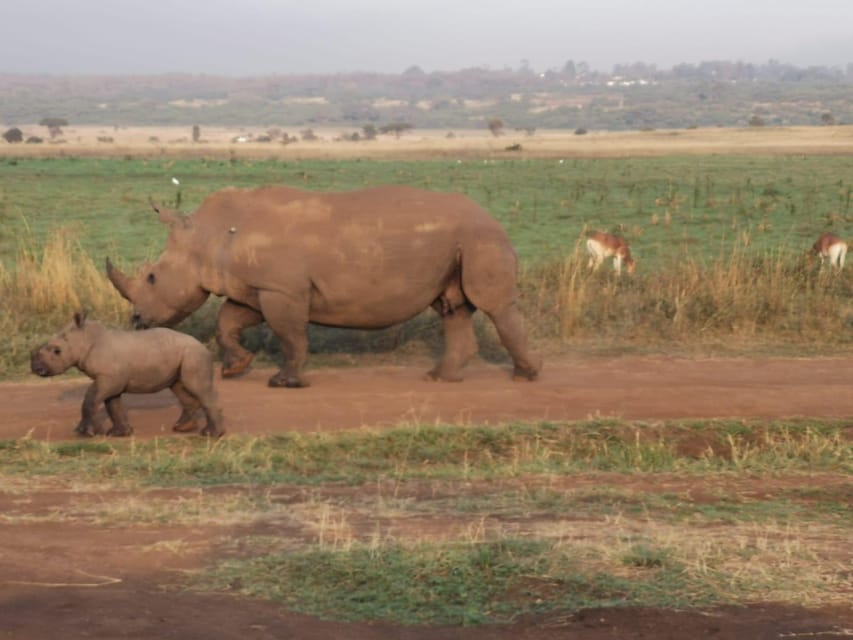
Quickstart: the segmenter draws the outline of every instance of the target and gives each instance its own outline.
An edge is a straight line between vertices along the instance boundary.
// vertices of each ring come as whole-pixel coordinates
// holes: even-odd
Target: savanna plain
[[[502,139],[410,135],[381,144],[319,141],[313,145],[167,144],[180,133],[165,131],[100,146],[84,137],[37,149],[0,144],[0,407],[0,638],[89,637],[557,638],[825,638],[853,636],[853,430],[849,372],[853,369],[853,270],[824,267],[807,251],[824,230],[850,240],[853,141],[846,126],[792,130],[720,130]],[[257,354],[251,374],[239,380],[217,380],[229,434],[216,442],[168,432],[177,408],[168,396],[141,397],[129,407],[136,434],[128,439],[72,438],[86,379],[70,373],[58,380],[37,381],[28,373],[29,351],[82,309],[107,324],[126,325],[130,310],[103,274],[105,256],[126,270],[158,255],[167,237],[147,198],[190,212],[216,188],[274,183],[328,191],[396,183],[468,194],[505,226],[518,251],[522,310],[546,365],[538,382],[511,382],[507,357],[488,323],[477,323],[480,353],[461,384],[426,383],[420,377],[441,350],[440,320],[430,311],[401,326],[373,332],[311,327],[310,389],[267,389],[263,372],[281,357],[264,326],[246,333],[244,343]],[[638,264],[632,276],[587,268],[584,234],[596,228],[626,237]],[[214,350],[215,299],[180,326]]]

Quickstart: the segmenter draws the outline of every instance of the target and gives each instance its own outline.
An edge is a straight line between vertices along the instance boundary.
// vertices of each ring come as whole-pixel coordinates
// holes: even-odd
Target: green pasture
[[[632,606],[688,608],[773,601],[811,607],[849,601],[849,547],[852,452],[847,421],[733,421],[729,420],[656,422],[606,420],[477,426],[403,425],[391,430],[224,438],[213,443],[201,438],[114,439],[48,443],[25,438],[0,442],[0,481],[15,497],[4,514],[6,527],[33,522],[116,529],[166,527],[163,549],[178,548],[201,531],[214,550],[204,568],[181,576],[181,588],[274,600],[288,609],[329,619],[461,625],[506,623],[525,615],[566,615],[587,607]],[[72,494],[47,510],[36,497]]]
[[[8,264],[22,238],[42,242],[50,232],[64,226],[77,231],[83,247],[99,261],[107,253],[130,263],[159,252],[165,234],[146,205],[148,196],[191,212],[210,192],[229,185],[243,187],[279,183],[319,190],[344,190],[383,184],[405,184],[437,190],[466,193],[489,210],[506,226],[524,263],[542,261],[571,252],[585,228],[618,231],[627,237],[644,269],[650,269],[676,247],[685,247],[705,258],[729,252],[734,242],[745,242],[753,252],[805,250],[824,229],[844,235],[850,222],[853,157],[757,157],[707,156],[644,159],[494,160],[374,161],[298,161],[223,159],[174,160],[49,158],[0,160],[0,258]]]
[[[243,187],[279,183],[319,190],[345,190],[391,183],[466,193],[494,214],[506,228],[520,256],[520,304],[539,348],[551,354],[569,349],[696,351],[804,354],[837,353],[853,344],[853,268],[838,274],[805,258],[818,234],[828,230],[846,238],[849,226],[853,157],[804,156],[774,157],[713,156],[624,159],[526,160],[508,155],[499,159],[408,161],[321,160],[301,161],[226,159],[61,158],[0,160],[0,331],[11,338],[0,345],[0,376],[26,375],[29,350],[84,306],[104,322],[124,324],[129,310],[103,276],[103,259],[108,256],[128,271],[162,251],[167,233],[147,204],[150,198],[190,213],[211,192],[230,185]],[[429,311],[399,329],[371,333],[311,327],[312,365],[322,364],[325,354],[386,352],[434,357],[441,351],[440,319]],[[633,277],[615,278],[609,266],[591,274],[580,241],[591,228],[619,232],[629,240],[639,267]],[[179,327],[213,346],[216,299]],[[481,357],[498,360],[507,358],[489,324],[477,315]],[[263,328],[245,333],[245,346],[276,361],[278,343]]]

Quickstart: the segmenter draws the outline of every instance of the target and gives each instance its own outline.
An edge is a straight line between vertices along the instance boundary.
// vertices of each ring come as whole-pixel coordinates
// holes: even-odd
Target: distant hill
[[[242,78],[185,74],[145,76],[88,76],[0,75],[0,123],[9,126],[39,122],[45,118],[62,118],[74,124],[125,125],[239,125],[295,127],[343,126],[358,129],[404,123],[423,129],[485,128],[498,121],[507,129],[563,128],[613,130],[710,126],[853,124],[853,64],[844,70],[824,67],[800,68],[772,61],[762,65],[720,61],[678,65],[665,71],[643,63],[616,66],[610,73],[592,72],[584,63],[568,62],[562,70],[538,74],[527,68],[495,70],[479,68],[427,73],[415,66],[400,74],[357,73],[332,75],[283,75]]]

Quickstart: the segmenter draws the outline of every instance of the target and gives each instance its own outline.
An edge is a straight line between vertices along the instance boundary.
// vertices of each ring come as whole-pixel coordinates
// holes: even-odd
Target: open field
[[[262,143],[255,140],[267,132],[263,127],[202,127],[200,142],[193,144],[191,127],[122,127],[68,126],[60,138],[62,143],[48,141],[42,144],[10,144],[0,141],[0,156],[53,157],[61,154],[88,157],[122,156],[187,158],[235,156],[244,159],[402,159],[510,157],[531,158],[611,158],[722,154],[755,155],[802,154],[843,155],[853,153],[853,126],[799,127],[704,128],[700,129],[613,132],[592,131],[582,136],[567,130],[538,130],[532,135],[509,129],[496,138],[487,129],[455,130],[413,130],[398,137],[383,134],[374,140],[347,141],[340,138],[361,130],[340,128],[314,129],[317,140],[304,142],[300,130],[284,131],[299,141],[285,145],[278,141]],[[21,126],[26,135],[45,136],[45,127]],[[506,150],[513,145],[522,145],[519,150]],[[248,138],[246,142],[233,142],[238,137]]]
[[[0,427],[0,637],[34,640],[55,635],[120,638],[501,638],[836,638],[852,636],[853,394],[852,270],[836,274],[804,259],[804,252],[823,229],[850,237],[853,128],[708,130],[575,136],[541,131],[532,136],[434,132],[372,142],[332,142],[337,132],[320,132],[317,143],[229,143],[236,130],[202,128],[204,143],[172,142],[190,131],[67,128],[67,144],[0,145],[0,365],[4,418]],[[29,349],[84,305],[106,322],[123,323],[129,310],[102,275],[105,254],[127,267],[158,254],[166,234],[146,208],[148,195],[189,212],[214,189],[273,182],[329,191],[390,182],[466,193],[489,209],[506,227],[520,255],[523,310],[547,362],[538,382],[512,383],[505,354],[488,327],[477,325],[481,353],[460,384],[431,384],[420,379],[442,344],[436,320],[430,313],[381,333],[311,328],[310,389],[269,389],[263,384],[278,353],[264,328],[248,333],[245,344],[260,354],[253,370],[238,380],[217,380],[229,434],[217,443],[169,432],[178,409],[169,393],[129,398],[132,439],[71,440],[86,382],[71,373],[58,381],[11,381],[27,376]],[[578,242],[591,227],[620,232],[629,240],[640,265],[632,278],[588,272]],[[212,346],[215,302],[179,327]]]

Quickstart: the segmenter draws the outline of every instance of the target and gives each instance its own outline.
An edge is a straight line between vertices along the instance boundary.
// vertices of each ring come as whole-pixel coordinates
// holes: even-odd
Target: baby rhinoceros
[[[160,328],[141,331],[125,331],[109,328],[95,321],[87,321],[84,313],[75,313],[73,322],[31,353],[31,371],[42,377],[59,375],[74,365],[93,380],[85,395],[82,407],[82,418],[75,431],[82,436],[94,436],[102,433],[101,425],[94,420],[97,409],[103,402],[113,426],[107,432],[107,436],[125,436],[133,433],[120,399],[123,393],[153,393],[169,387],[182,405],[182,413],[172,429],[181,433],[196,430],[195,414],[202,409],[207,419],[202,435],[217,437],[223,435],[222,418],[213,384],[213,358],[208,349],[193,337],[170,329]]]

